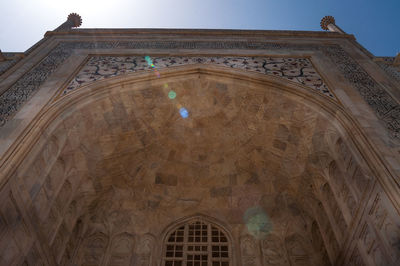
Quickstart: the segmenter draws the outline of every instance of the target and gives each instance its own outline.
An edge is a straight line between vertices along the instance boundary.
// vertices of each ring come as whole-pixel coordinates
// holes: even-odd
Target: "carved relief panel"
[[[251,236],[247,235],[242,237],[241,236],[240,243],[241,256],[242,264],[244,266],[261,266],[259,259],[260,258],[258,250],[259,250],[259,246],[255,239]]]
[[[284,243],[283,245],[283,240],[281,239],[277,236],[271,234],[271,235],[267,236],[266,239],[262,240],[261,243],[263,258],[264,266],[271,265],[290,265],[287,257],[287,253]]]
[[[64,251],[62,259],[60,264],[65,266],[69,265],[73,262],[76,255],[82,239],[84,227],[83,229],[83,222],[79,219],[73,229],[72,233],[70,235]]]
[[[109,239],[105,234],[98,232],[88,237],[80,247],[80,259],[78,265],[87,266],[98,265],[102,265],[103,260],[107,250]]]
[[[339,207],[332,191],[328,183],[327,183],[323,185],[322,189],[322,193],[323,199],[326,204],[328,208],[330,213],[335,221],[335,225],[337,226],[339,230],[337,230],[341,237],[343,239],[345,232],[346,234],[347,227],[346,223],[343,217],[343,215]]]
[[[109,255],[108,262],[105,263],[105,265],[110,266],[127,266],[131,265],[131,262],[134,249],[134,239],[132,235],[127,233],[123,233],[114,237],[111,244],[111,248],[109,252]]]
[[[96,232],[85,238],[81,245],[80,245],[77,257],[73,259],[77,265],[93,265],[116,266],[125,266],[136,265],[134,261],[135,242],[133,234],[123,233],[116,235],[111,239],[105,234],[100,232]]]
[[[336,258],[339,253],[339,243],[330,223],[328,216],[321,202],[317,202],[317,203],[314,210],[316,221],[320,229],[321,235],[324,241],[326,249],[330,258],[331,262],[334,262]]]
[[[149,266],[153,265],[153,255],[155,248],[155,237],[150,234],[146,234],[142,236],[141,237],[140,242],[137,246],[137,265],[140,266]]]
[[[349,263],[350,266],[362,266],[366,265],[363,260],[363,259],[357,247],[353,250],[353,252],[350,258]]]
[[[311,265],[309,250],[307,250],[307,244],[305,243],[305,239],[301,236],[297,234],[292,235],[285,238],[285,245],[287,249],[288,255],[288,257],[290,261],[290,265],[302,265],[306,266]]]
[[[347,183],[350,185],[350,189],[353,193],[357,203],[362,197],[362,196],[369,186],[371,182],[369,177],[363,173],[357,161],[347,145],[341,137],[339,137],[335,144],[334,150],[337,155],[337,162],[335,162],[330,171],[331,175],[337,178],[341,176],[346,179]],[[342,166],[342,170],[338,169],[341,168],[336,164],[340,164]]]
[[[331,265],[331,262],[328,254],[326,248],[320,229],[317,222],[313,220],[311,227],[311,239],[312,245],[317,254],[314,255],[318,256],[319,261],[324,265]]]
[[[343,213],[347,223],[347,225],[350,225],[352,220],[356,214],[358,203],[354,195],[354,192],[350,188],[347,180],[350,180],[350,176],[348,176],[339,169],[336,161],[332,161],[330,165],[329,172],[329,177],[332,184],[332,188],[334,191],[337,199],[339,203],[343,206],[341,210]]]
[[[400,259],[400,250],[399,246],[400,232],[400,221],[398,213],[393,204],[378,185],[375,190],[375,196],[371,198],[366,208],[367,208],[362,220],[356,236],[358,251],[354,251],[350,261],[358,261],[361,259],[355,259],[355,254],[360,253],[366,264],[379,265],[399,265]]]
[[[382,259],[379,257],[386,257],[386,253],[390,257],[391,261],[396,264],[396,263],[400,262],[400,220],[399,215],[397,211],[393,206],[391,202],[385,194],[381,192],[378,192],[369,210],[368,215],[368,219],[371,223],[376,233],[379,237],[378,238],[375,236],[376,239],[372,248],[370,249],[373,254],[374,260],[379,261]]]
[[[12,193],[5,188],[2,195],[0,195],[0,265],[11,265],[15,263],[23,257],[23,254],[28,252],[33,243],[33,239],[32,235],[27,228],[22,216],[20,210],[17,206],[15,199]]]

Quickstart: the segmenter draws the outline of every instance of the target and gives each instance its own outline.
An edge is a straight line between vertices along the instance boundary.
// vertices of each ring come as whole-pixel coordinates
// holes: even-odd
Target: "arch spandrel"
[[[87,230],[100,229],[110,239],[117,234],[125,233],[135,235],[150,233],[160,237],[167,226],[178,218],[200,212],[228,223],[236,249],[240,248],[240,236],[248,231],[242,217],[247,209],[264,204],[280,238],[284,239],[290,236],[284,234],[286,223],[277,223],[293,218],[293,234],[302,227],[310,228],[313,220],[317,221],[328,254],[332,263],[339,255],[344,256],[351,239],[337,241],[335,234],[340,226],[333,216],[329,219],[317,216],[317,208],[311,211],[305,199],[310,191],[306,189],[312,179],[308,172],[311,152],[324,152],[333,157],[337,155],[328,143],[322,151],[316,147],[315,143],[325,143],[327,138],[322,135],[321,142],[312,142],[323,128],[348,134],[344,140],[348,141],[353,132],[346,132],[347,128],[357,128],[338,104],[295,84],[285,82],[280,79],[232,70],[228,71],[213,67],[183,67],[178,69],[167,69],[159,79],[148,73],[122,76],[94,83],[68,95],[53,103],[37,120],[34,128],[47,128],[46,135],[39,136],[39,131],[32,130],[25,137],[24,142],[43,143],[40,147],[46,147],[46,139],[55,132],[64,134],[63,145],[58,145],[54,155],[68,165],[74,165],[74,180],[80,180],[79,185],[68,191],[68,200],[60,200],[56,203],[44,197],[42,207],[50,206],[55,208],[54,229],[64,222],[74,223],[74,217],[63,220],[63,213],[72,208],[63,205],[82,195],[86,203],[73,213],[75,217],[87,214],[86,224]],[[175,104],[167,97],[162,85],[167,82],[177,92],[180,104],[189,110],[189,118],[181,118]],[[49,153],[35,147],[30,151],[18,150],[20,159],[36,163],[35,159]],[[326,163],[323,159],[318,165],[312,165],[314,173],[326,174]],[[35,205],[37,199],[31,192],[32,186],[21,192]],[[287,251],[287,260],[299,259],[303,253]],[[311,232],[302,229],[301,234],[311,248]],[[338,203],[335,212],[347,212],[345,201]],[[314,216],[302,224],[299,217],[302,212]],[[37,176],[31,174],[30,179],[46,179],[47,171]],[[40,182],[31,182],[39,185],[39,193],[47,195]],[[361,218],[360,214],[350,218],[358,222]],[[57,256],[62,257],[63,248],[59,248]],[[350,150],[350,154],[357,161],[353,154],[360,151]],[[67,224],[65,228],[74,228],[73,224]],[[356,186],[346,181],[347,186]],[[315,256],[311,253],[305,257]]]

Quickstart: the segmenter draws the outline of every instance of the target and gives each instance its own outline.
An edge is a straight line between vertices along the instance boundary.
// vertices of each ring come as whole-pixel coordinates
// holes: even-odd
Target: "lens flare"
[[[187,118],[189,116],[189,112],[186,110],[187,109],[183,107],[179,109],[179,112],[182,118]]]
[[[272,229],[272,223],[269,218],[265,212],[261,207],[257,206],[255,207],[250,208],[245,212],[244,217],[244,221],[248,230],[249,233],[253,236],[258,239],[262,239],[266,237]]]
[[[150,56],[145,56],[145,59],[149,65],[150,65],[154,64],[152,62],[152,58],[151,60]]]
[[[176,97],[176,92],[172,90],[170,91],[169,91],[168,95],[169,99],[175,99]]]
[[[160,75],[159,70],[155,69],[155,66],[150,56],[144,56],[145,60],[152,69],[154,69],[154,72],[159,79]],[[182,106],[182,105],[178,103],[177,105],[176,105],[182,118],[187,118],[189,115],[189,113],[187,109],[183,107]],[[171,90],[168,92],[168,96],[171,100],[175,99],[177,95],[175,91]],[[169,84],[165,83],[164,86],[165,89],[167,89]]]

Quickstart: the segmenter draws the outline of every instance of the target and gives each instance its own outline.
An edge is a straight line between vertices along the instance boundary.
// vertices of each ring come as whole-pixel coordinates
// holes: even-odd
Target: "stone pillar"
[[[326,16],[321,19],[320,25],[323,30],[328,30],[332,32],[337,32],[343,34],[345,34],[345,32],[339,27],[335,24],[335,20],[334,17],[330,16]]]
[[[69,14],[66,21],[53,31],[67,31],[74,27],[79,27],[82,23],[82,21],[81,16],[76,13],[73,13]]]

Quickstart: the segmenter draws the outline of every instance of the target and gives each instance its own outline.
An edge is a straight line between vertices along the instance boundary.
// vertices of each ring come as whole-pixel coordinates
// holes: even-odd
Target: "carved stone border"
[[[388,130],[390,135],[393,139],[400,140],[400,106],[367,72],[347,53],[338,45],[294,44],[255,42],[249,42],[235,41],[231,42],[219,41],[118,41],[112,42],[106,41],[104,42],[61,42],[43,59],[31,70],[26,73],[0,97],[0,127],[4,125],[17,111],[44,82],[49,76],[53,72],[71,55],[74,49],[109,49],[113,48],[124,49],[246,49],[269,50],[289,49],[296,50],[313,50],[320,51],[332,60],[346,79],[356,88],[364,99],[371,107],[383,122]]]

